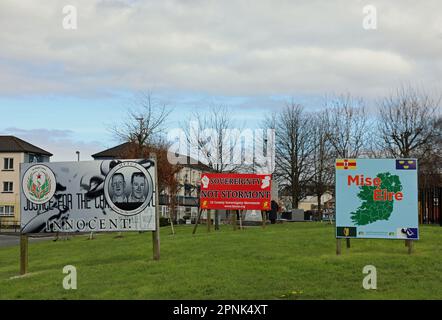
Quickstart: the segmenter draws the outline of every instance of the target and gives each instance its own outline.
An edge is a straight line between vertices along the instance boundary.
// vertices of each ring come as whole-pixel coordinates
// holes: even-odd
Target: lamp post
[[[76,151],[77,156],[77,160],[79,163],[80,159],[80,151]]]

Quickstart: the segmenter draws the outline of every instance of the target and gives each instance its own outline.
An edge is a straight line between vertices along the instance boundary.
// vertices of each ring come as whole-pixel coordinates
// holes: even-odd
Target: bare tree
[[[227,106],[212,106],[207,113],[194,112],[192,116],[188,119],[187,123],[182,123],[181,127],[185,133],[186,139],[190,149],[190,156],[208,167],[214,172],[220,173],[225,172],[240,172],[244,167],[243,156],[245,152],[241,145],[241,129],[235,128],[235,124],[233,118],[233,113]],[[219,214],[217,209],[215,212],[215,229],[219,230]]]
[[[442,116],[439,116],[437,120],[435,121],[433,129],[434,131],[434,136],[431,143],[432,147],[430,152],[422,159],[420,159],[419,166],[419,183],[420,187],[424,188],[439,187],[442,185]]]
[[[165,129],[165,124],[169,115],[172,111],[167,109],[166,105],[155,102],[150,93],[139,93],[133,102],[134,107],[128,110],[128,117],[123,123],[114,125],[109,129],[119,141],[129,143],[118,157],[125,159],[148,158],[151,153],[155,153],[157,157],[159,194],[168,194],[170,198],[169,207],[170,216],[172,221],[176,219],[176,207],[177,203],[176,198],[179,191],[179,185],[177,179],[177,175],[182,168],[180,165],[172,164],[168,161],[168,152],[170,144],[161,136]]]
[[[386,151],[388,155],[397,158],[405,158],[414,157],[422,159],[431,153],[437,133],[435,129],[437,109],[441,99],[433,99],[426,93],[418,90],[409,86],[403,86],[394,93],[381,101],[379,111],[378,129],[381,139],[380,144],[380,148]]]
[[[329,115],[329,129],[330,127],[329,140],[331,145],[337,158],[356,158],[362,154],[365,151],[368,133],[368,122],[364,104],[362,99],[352,97],[352,96],[348,94],[346,95],[340,95],[325,103],[327,109],[326,111]]]
[[[233,113],[228,107],[222,106],[213,106],[206,113],[194,112],[187,122],[181,125],[184,132],[191,151],[191,156],[209,167],[215,172],[237,172],[243,167],[243,157],[237,158],[238,146],[242,155],[244,150],[241,146],[241,129],[235,128],[235,124],[233,120]]]
[[[165,106],[167,105],[155,102],[150,93],[141,92],[136,96],[133,102],[133,107],[128,110],[128,117],[124,122],[113,125],[110,130],[118,140],[125,142],[134,142],[141,146],[147,146],[161,143],[161,134],[164,133],[166,120],[172,111]]]
[[[317,198],[317,202],[319,219],[322,220],[322,209],[321,198],[330,188],[333,183],[334,171],[334,160],[330,140],[329,141],[330,131],[328,117],[327,113],[319,112],[314,115],[312,129],[312,140],[313,148],[311,166],[313,191]]]
[[[291,199],[292,208],[297,208],[299,200],[305,196],[308,183],[311,178],[311,172],[309,169],[311,156],[313,151],[311,134],[312,122],[311,116],[306,113],[301,105],[291,102],[280,112],[267,120],[269,123],[274,122],[275,131],[275,156],[276,162],[275,171],[275,175],[280,187],[289,192]]]

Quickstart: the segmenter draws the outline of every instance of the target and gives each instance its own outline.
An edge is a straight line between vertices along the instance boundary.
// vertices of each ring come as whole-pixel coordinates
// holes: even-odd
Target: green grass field
[[[259,227],[251,227],[241,231],[233,231],[230,226],[223,226],[221,231],[207,233],[205,226],[200,226],[196,235],[192,236],[192,228],[188,226],[177,227],[177,235],[172,236],[169,228],[161,228],[161,261],[153,261],[151,233],[126,233],[123,238],[115,238],[116,234],[102,234],[90,242],[85,235],[73,237],[66,241],[29,243],[29,276],[15,278],[19,269],[19,247],[0,248],[0,299],[235,299],[434,299],[442,299],[442,228],[438,226],[421,226],[421,240],[414,244],[414,253],[408,256],[404,241],[382,240],[353,240],[351,250],[344,248],[340,257],[335,255],[334,226],[324,223],[287,223],[268,226],[265,230]],[[78,289],[67,291],[61,286],[65,275],[61,272],[65,265],[75,265],[78,273]],[[365,275],[361,272],[365,265],[375,265],[378,275],[377,290],[366,290],[361,286]]]

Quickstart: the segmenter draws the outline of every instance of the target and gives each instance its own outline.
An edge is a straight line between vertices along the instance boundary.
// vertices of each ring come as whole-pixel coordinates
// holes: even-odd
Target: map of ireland
[[[385,173],[380,173],[376,176],[381,181],[380,186],[371,186],[363,185],[359,187],[358,197],[362,204],[353,212],[351,212],[351,219],[356,226],[360,226],[367,225],[380,220],[386,220],[388,221],[393,211],[395,198],[388,195],[399,193],[403,189],[402,184],[398,175],[393,175],[389,172],[383,172]]]
[[[363,159],[336,159],[335,165],[336,181],[336,197],[335,201],[336,219],[336,238],[390,239],[419,239],[418,206],[418,159],[381,159],[365,158]]]

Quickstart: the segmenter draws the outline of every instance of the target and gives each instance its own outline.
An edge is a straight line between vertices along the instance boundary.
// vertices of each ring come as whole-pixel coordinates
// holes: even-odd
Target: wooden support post
[[[21,234],[20,237],[20,275],[24,275],[27,273],[28,269],[28,236],[24,234]]]
[[[341,255],[341,238],[337,238],[336,241],[336,253],[337,255]]]
[[[347,249],[350,249],[351,247],[350,242],[350,238],[346,238],[346,245]]]
[[[192,234],[195,234],[200,220],[201,215],[203,210],[201,209],[199,209],[198,215],[196,220],[194,228]]]
[[[210,232],[211,230],[211,210],[206,210],[207,212],[207,232]]]
[[[242,210],[238,210],[238,212],[240,220],[240,230],[243,230],[242,219]]]
[[[214,222],[215,228],[213,229],[218,230],[220,229],[219,226],[219,214],[218,210],[215,210],[214,217]]]
[[[266,212],[262,210],[261,212],[262,218],[262,226],[264,230],[266,226]]]
[[[232,216],[232,220],[233,230],[236,231],[237,229],[237,214],[236,210],[233,210]]]
[[[150,156],[153,161],[154,161],[155,169],[155,214],[156,226],[155,231],[152,232],[153,250],[153,259],[156,260],[160,260],[160,229],[159,204],[158,173],[158,165],[157,158],[156,154],[151,154]]]
[[[409,243],[409,240],[405,240],[405,247],[408,247]]]
[[[408,240],[408,254],[411,254],[412,252],[413,246],[413,242],[412,240]]]

